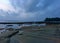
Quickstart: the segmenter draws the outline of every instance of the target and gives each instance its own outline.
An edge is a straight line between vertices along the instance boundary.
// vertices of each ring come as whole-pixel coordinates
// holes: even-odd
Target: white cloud
[[[11,11],[15,11],[15,10],[11,5],[9,1],[10,0],[0,0],[0,9],[4,10],[5,11],[9,11],[7,10]]]

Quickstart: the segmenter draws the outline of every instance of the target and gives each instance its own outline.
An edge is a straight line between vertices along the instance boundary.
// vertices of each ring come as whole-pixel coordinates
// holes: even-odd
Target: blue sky
[[[0,22],[1,20],[6,21],[11,21],[9,20],[16,21],[41,21],[45,19],[47,17],[60,17],[60,0],[0,0]]]

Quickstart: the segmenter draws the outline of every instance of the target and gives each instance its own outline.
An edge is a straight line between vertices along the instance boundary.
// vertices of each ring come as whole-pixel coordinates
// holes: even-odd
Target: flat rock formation
[[[11,37],[18,33],[18,31],[5,31],[7,32],[2,32],[4,33],[0,34],[0,43],[9,43]]]

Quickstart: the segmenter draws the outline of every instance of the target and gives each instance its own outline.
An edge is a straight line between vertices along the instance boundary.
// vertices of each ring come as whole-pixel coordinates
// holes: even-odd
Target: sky
[[[55,17],[60,17],[60,0],[0,0],[0,21],[43,21],[45,18],[50,17],[48,18]]]

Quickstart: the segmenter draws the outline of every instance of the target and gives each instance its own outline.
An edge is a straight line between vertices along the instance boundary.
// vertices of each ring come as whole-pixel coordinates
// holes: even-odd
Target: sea
[[[4,29],[9,28],[11,28],[9,27],[16,29],[18,29],[18,27],[25,26],[45,26],[45,24],[0,24],[0,28],[6,28]],[[8,26],[8,25],[12,25],[13,26]]]
[[[27,40],[27,38],[25,42],[26,43],[55,43],[57,41],[53,40],[55,41],[52,40],[49,40],[41,38],[37,38],[39,37],[35,38],[37,37],[31,37],[31,38]],[[4,30],[0,30],[0,32],[1,32],[5,31],[6,28],[9,28],[10,28],[10,27],[14,29],[18,29],[18,27],[25,26],[31,26],[31,24],[22,24],[24,25],[16,24],[0,24],[0,28],[5,28]],[[16,39],[17,38],[12,37],[11,36],[10,41],[9,43],[19,43],[21,42]],[[44,25],[37,25],[40,26],[46,26]],[[14,25],[12,26],[6,26],[8,25]],[[32,25],[33,25],[33,24],[32,23]],[[35,24],[34,23],[34,25],[35,25]]]

